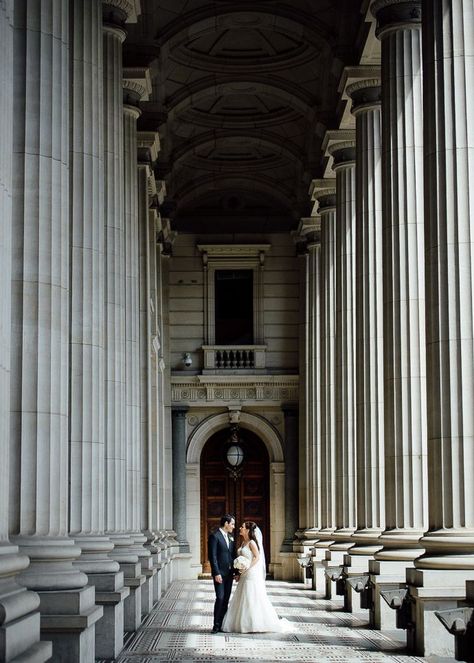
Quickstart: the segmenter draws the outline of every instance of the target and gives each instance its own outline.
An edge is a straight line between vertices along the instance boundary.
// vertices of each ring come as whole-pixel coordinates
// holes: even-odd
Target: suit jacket
[[[220,575],[224,577],[234,572],[233,566],[233,562],[236,556],[235,551],[235,544],[233,540],[229,538],[229,546],[228,546],[220,529],[218,529],[209,535],[208,544],[208,552],[211,568],[211,572],[213,577]]]

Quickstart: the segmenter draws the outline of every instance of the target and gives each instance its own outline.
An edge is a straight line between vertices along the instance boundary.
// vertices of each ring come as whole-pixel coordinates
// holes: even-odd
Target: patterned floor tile
[[[271,581],[267,583],[268,592],[278,614],[294,624],[294,632],[282,634],[211,634],[214,594],[212,582],[207,580],[175,581],[138,631],[128,641],[117,663],[161,663],[165,661],[179,661],[183,663],[212,662],[246,663],[253,661],[268,663],[281,661],[307,663],[426,663],[426,659],[407,655],[401,644],[382,633],[368,629],[362,617],[343,612],[341,600],[327,601],[316,597],[316,593],[297,584]]]

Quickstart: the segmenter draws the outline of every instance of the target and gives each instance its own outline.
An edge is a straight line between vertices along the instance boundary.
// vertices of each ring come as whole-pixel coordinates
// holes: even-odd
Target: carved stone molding
[[[171,396],[172,404],[214,405],[226,405],[230,402],[246,405],[269,403],[277,405],[282,403],[297,402],[299,397],[299,376],[291,375],[287,376],[226,376],[209,378],[202,376],[184,377],[176,376],[171,378],[172,391]]]

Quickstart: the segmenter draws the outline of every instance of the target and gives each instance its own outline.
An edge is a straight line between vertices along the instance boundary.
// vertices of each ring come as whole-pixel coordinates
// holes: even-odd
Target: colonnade
[[[350,577],[362,574],[360,585],[374,628],[395,628],[395,613],[382,598],[381,591],[403,588],[408,646],[419,654],[454,655],[454,640],[433,616],[434,609],[454,607],[465,594],[465,581],[474,578],[474,544],[473,347],[474,343],[472,245],[474,210],[474,104],[469,93],[474,83],[474,6],[471,0],[416,1],[412,0],[374,0],[371,7],[381,48],[380,77],[367,65],[351,71],[353,81],[345,87],[355,119],[355,144],[348,142],[348,129],[328,132],[326,142],[331,165],[326,179],[313,181],[312,196],[319,205],[321,263],[310,261],[309,278],[320,291],[311,293],[309,306],[320,306],[321,340],[312,358],[319,357],[319,371],[308,371],[312,392],[321,391],[311,414],[313,472],[317,493],[305,536],[312,546],[317,585],[323,586],[322,569],[326,568],[326,595],[331,596],[336,578],[344,588],[346,608],[360,607]],[[308,251],[315,252],[313,239]]]
[[[122,70],[122,48],[129,21],[136,20],[136,0],[39,0],[2,0],[0,7],[0,66],[2,83],[0,133],[0,278],[1,282],[0,343],[0,636],[0,660],[90,660],[116,657],[123,646],[124,631],[134,631],[172,579],[172,561],[177,546],[172,529],[171,501],[159,493],[166,460],[166,405],[162,386],[165,350],[157,340],[162,335],[162,282],[157,281],[162,265],[157,187],[151,166],[157,155],[158,135],[137,133],[138,101],[146,97],[149,86],[146,70]]]

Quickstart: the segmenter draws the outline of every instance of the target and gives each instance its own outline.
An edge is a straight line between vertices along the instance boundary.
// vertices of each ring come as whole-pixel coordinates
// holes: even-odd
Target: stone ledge
[[[68,632],[85,630],[97,622],[103,615],[103,607],[95,605],[94,607],[82,614],[76,615],[41,615],[41,630],[53,632],[64,631]]]

